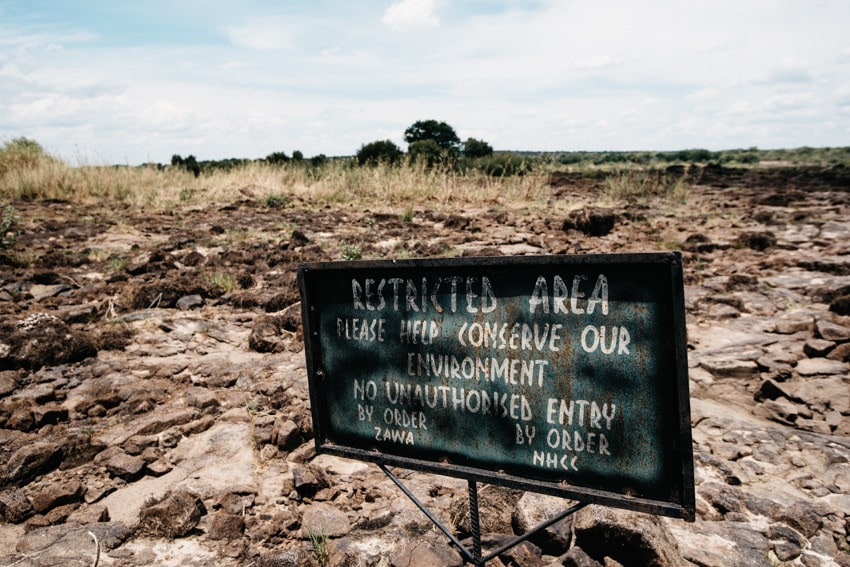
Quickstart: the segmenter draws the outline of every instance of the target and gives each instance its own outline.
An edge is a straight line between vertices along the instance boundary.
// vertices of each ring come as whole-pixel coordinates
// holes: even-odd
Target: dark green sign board
[[[532,490],[580,500],[690,519],[695,515],[681,256],[677,253],[313,263],[298,267],[313,418],[317,451]]]

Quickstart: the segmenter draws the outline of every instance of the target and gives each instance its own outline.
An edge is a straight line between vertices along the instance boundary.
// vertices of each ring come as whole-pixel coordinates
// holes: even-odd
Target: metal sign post
[[[693,520],[695,512],[681,256],[675,253],[313,263],[298,266],[316,451],[388,465],[460,477],[470,481],[470,503],[477,515],[477,482],[498,484],[577,500]]]

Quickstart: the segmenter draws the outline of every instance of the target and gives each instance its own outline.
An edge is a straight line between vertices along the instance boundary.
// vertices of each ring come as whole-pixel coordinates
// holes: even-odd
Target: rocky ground
[[[697,505],[696,523],[589,507],[492,563],[510,565],[850,565],[850,173],[841,168],[733,170],[714,167],[687,171],[693,185],[687,202],[615,202],[598,197],[604,180],[562,175],[552,178],[552,200],[545,206],[518,208],[502,204],[472,210],[367,210],[347,204],[317,209],[292,202],[269,208],[250,198],[223,208],[164,212],[62,203],[14,203],[24,231],[0,268],[0,566],[285,565],[461,565],[461,557],[418,509],[373,465],[314,453],[295,271],[297,262],[349,258],[548,254],[680,250],[684,256]],[[486,548],[566,507],[566,501],[490,487],[480,489]],[[469,535],[466,481],[396,470],[411,490],[463,539]]]

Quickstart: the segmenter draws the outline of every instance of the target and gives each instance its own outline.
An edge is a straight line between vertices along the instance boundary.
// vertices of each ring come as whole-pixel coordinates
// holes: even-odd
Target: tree
[[[264,159],[270,164],[282,164],[288,162],[290,159],[285,152],[274,152],[270,154]]]
[[[304,158],[303,153],[299,150],[294,150],[292,156],[292,160],[297,161],[302,161]]]
[[[182,168],[191,173],[197,178],[200,174],[200,165],[194,155],[190,155],[183,159],[179,154],[173,154],[171,160],[171,165],[173,166]]]
[[[491,156],[494,151],[492,147],[487,142],[473,138],[468,138],[464,144],[464,157],[475,158]]]
[[[404,135],[405,141],[409,144],[419,141],[426,140],[434,140],[439,147],[452,153],[456,153],[461,144],[460,140],[455,131],[451,126],[444,122],[439,122],[435,120],[421,120],[416,122],[405,130]]]
[[[408,153],[412,161],[424,160],[428,167],[431,167],[448,157],[446,150],[440,147],[434,139],[426,139],[416,141],[410,144],[408,149]]]
[[[394,164],[398,162],[403,154],[402,150],[390,140],[385,140],[381,141],[375,141],[361,146],[356,155],[359,165],[376,165],[383,162],[390,164]]]

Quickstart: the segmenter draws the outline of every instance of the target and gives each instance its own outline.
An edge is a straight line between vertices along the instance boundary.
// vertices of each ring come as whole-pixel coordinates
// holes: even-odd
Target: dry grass
[[[72,167],[55,158],[42,156],[34,161],[8,168],[0,173],[0,197],[9,200],[35,200],[52,199],[86,204],[105,202],[147,207],[153,210],[166,210],[180,205],[189,206],[220,205],[247,198],[269,203],[300,201],[307,204],[354,203],[367,205],[408,206],[415,204],[445,205],[466,204],[476,205],[507,202],[524,202],[545,200],[549,193],[546,174],[541,172],[509,177],[491,177],[476,171],[463,174],[446,169],[429,168],[416,164],[397,167],[382,165],[374,167],[358,167],[345,160],[335,161],[315,170],[297,164],[271,165],[257,161],[228,171],[218,170],[195,177],[183,169],[171,167],[86,166]]]
[[[690,187],[684,175],[669,175],[664,172],[641,169],[622,169],[614,172],[606,178],[606,194],[610,199],[630,201],[657,198],[669,199],[683,203],[687,201],[690,191]]]

